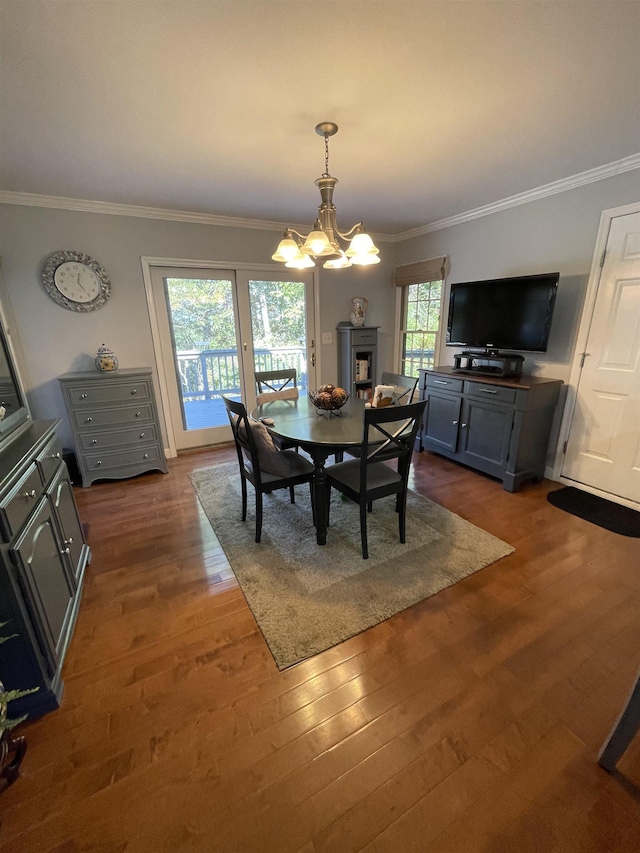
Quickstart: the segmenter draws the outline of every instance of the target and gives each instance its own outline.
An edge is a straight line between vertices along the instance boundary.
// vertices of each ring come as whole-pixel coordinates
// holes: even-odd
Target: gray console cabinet
[[[96,479],[121,479],[134,476],[151,470],[159,470],[166,473],[168,469],[162,443],[151,368],[137,368],[105,372],[91,371],[65,374],[59,378],[63,391],[66,406],[73,433],[77,460],[83,486],[88,487]]]
[[[461,373],[448,366],[419,371],[420,400],[428,400],[421,432],[419,449],[434,451],[502,480],[504,489],[514,491],[526,480],[541,480],[544,475],[546,456],[554,414],[562,381],[523,375],[516,377],[487,377]]]
[[[342,323],[337,326],[338,338],[338,384],[346,390],[352,396],[371,401],[377,380],[377,333],[378,327],[368,326],[353,326],[347,323]]]
[[[55,430],[59,421],[28,421],[0,450],[0,622],[6,623],[1,633],[12,638],[0,646],[0,670],[5,689],[21,689],[37,687],[39,691],[11,702],[11,715],[37,717],[59,706],[63,687],[61,672],[66,651],[72,635],[80,600],[84,572],[90,556],[76,507],[61,449]]]

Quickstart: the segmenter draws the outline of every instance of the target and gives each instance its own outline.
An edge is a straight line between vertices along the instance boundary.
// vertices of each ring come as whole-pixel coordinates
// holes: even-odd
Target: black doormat
[[[608,530],[626,536],[640,538],[640,512],[635,510],[573,487],[566,487],[547,494],[547,499],[552,505]]]

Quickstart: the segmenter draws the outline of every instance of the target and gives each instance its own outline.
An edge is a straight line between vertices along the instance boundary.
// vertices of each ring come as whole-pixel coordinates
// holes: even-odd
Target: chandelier
[[[317,135],[324,136],[325,146],[325,173],[314,182],[320,191],[322,201],[318,209],[318,216],[310,233],[306,236],[287,226],[284,236],[272,258],[290,268],[301,269],[315,266],[314,260],[324,260],[323,267],[329,269],[338,269],[358,265],[364,266],[380,263],[379,250],[365,231],[363,223],[359,222],[346,232],[338,231],[336,219],[336,209],[333,203],[333,191],[338,180],[330,175],[328,161],[328,139],[339,130],[334,122],[322,122],[315,127]],[[347,249],[342,248],[340,241],[349,244]]]

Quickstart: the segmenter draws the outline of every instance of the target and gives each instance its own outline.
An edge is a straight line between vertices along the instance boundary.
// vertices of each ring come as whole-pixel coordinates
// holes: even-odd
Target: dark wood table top
[[[297,400],[277,400],[260,405],[251,413],[253,418],[257,420],[261,417],[273,418],[275,424],[267,425],[270,432],[282,438],[304,445],[337,448],[358,445],[363,441],[363,414],[365,407],[364,401],[357,398],[350,398],[338,414],[320,413],[307,397],[302,396]]]

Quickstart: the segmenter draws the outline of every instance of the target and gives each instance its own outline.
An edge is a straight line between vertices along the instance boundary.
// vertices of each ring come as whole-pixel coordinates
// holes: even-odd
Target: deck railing
[[[223,394],[232,393],[240,394],[240,376],[237,352],[235,349],[217,349],[215,350],[195,350],[177,352],[177,359],[183,399],[186,402],[219,398]],[[307,386],[307,371],[306,350],[301,347],[284,347],[275,349],[255,349],[255,370],[263,371],[293,368],[297,369],[298,387],[303,391]]]

